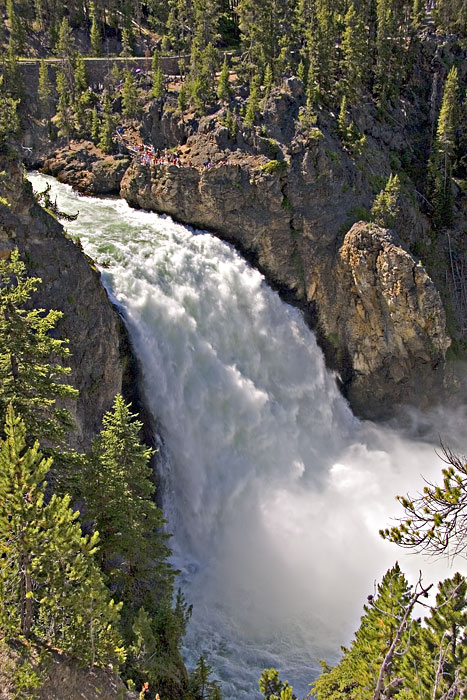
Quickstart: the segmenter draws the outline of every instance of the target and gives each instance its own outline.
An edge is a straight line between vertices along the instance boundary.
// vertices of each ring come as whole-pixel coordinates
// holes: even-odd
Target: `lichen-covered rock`
[[[66,236],[62,225],[35,202],[30,184],[23,180],[22,166],[9,156],[0,156],[0,195],[7,203],[0,204],[0,256],[8,257],[12,249],[17,247],[29,273],[43,280],[33,301],[36,307],[61,310],[64,314],[57,327],[58,336],[68,339],[71,352],[69,382],[80,390],[79,400],[68,405],[75,419],[76,430],[71,436],[73,446],[80,448],[88,447],[92,437],[99,428],[102,415],[111,407],[115,394],[121,390],[127,352],[125,335],[121,321],[100,281],[100,275],[76,244]]]

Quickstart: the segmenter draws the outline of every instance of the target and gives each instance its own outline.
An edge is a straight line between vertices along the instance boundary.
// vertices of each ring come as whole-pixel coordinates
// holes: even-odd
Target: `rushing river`
[[[465,451],[463,417],[439,411],[428,418],[407,414],[404,431],[357,420],[337,389],[334,377],[326,370],[321,351],[298,311],[283,303],[264,281],[232,248],[210,235],[174,223],[170,218],[131,209],[120,199],[82,198],[51,178],[32,173],[29,178],[38,191],[49,181],[60,208],[71,213],[80,210],[77,221],[66,224],[69,234],[79,237],[85,251],[101,266],[103,282],[123,314],[142,368],[144,399],[157,420],[164,446],[164,507],[181,584],[194,611],[186,641],[188,666],[203,652],[223,683],[224,698],[250,699],[257,695],[257,678],[264,667],[278,666],[300,696],[305,695],[317,669],[316,657],[337,658],[340,645],[349,642],[367,595],[373,592],[374,583],[396,559],[413,578],[421,565],[427,581],[453,574],[446,564],[413,558],[379,539],[378,532],[397,511],[394,495],[422,487],[420,475],[436,478],[441,464],[434,451],[439,435],[455,448]]]

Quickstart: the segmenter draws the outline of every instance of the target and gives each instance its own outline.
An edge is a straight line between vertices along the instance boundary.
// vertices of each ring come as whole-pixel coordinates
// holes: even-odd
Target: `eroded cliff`
[[[69,404],[76,428],[70,437],[73,446],[81,449],[89,446],[92,437],[100,427],[102,415],[111,407],[115,394],[121,390],[128,352],[127,342],[120,318],[110,302],[100,280],[100,275],[76,244],[66,235],[62,225],[35,202],[31,186],[23,177],[23,166],[11,155],[1,155],[0,160],[0,256],[6,258],[16,246],[27,266],[28,273],[41,278],[42,282],[33,301],[36,307],[61,310],[63,314],[56,331],[60,337],[68,339],[71,351],[69,380],[80,392],[78,400]]]

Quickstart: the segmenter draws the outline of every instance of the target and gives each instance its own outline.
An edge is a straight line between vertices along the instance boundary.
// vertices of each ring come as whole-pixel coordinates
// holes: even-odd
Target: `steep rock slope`
[[[69,381],[80,390],[79,400],[69,406],[75,419],[76,431],[70,436],[75,447],[86,447],[99,427],[103,413],[110,408],[115,394],[121,390],[128,348],[121,321],[100,281],[99,275],[76,244],[66,236],[62,225],[35,202],[30,184],[24,180],[22,165],[11,156],[3,155],[0,159],[0,196],[5,203],[0,204],[0,257],[7,258],[14,247],[18,248],[30,274],[42,278],[42,283],[33,302],[35,306],[46,309],[56,308],[64,313],[57,329],[58,336],[68,339],[71,351],[70,365],[72,369]]]

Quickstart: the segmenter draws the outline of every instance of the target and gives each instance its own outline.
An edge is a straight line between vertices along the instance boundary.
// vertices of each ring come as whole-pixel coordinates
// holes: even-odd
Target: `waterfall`
[[[111,298],[121,309],[142,368],[144,400],[160,426],[165,456],[158,462],[164,477],[164,508],[181,585],[194,608],[184,651],[190,667],[203,652],[223,682],[224,698],[251,699],[257,692],[257,678],[264,667],[276,666],[303,696],[317,671],[316,656],[336,661],[340,645],[349,642],[364,601],[386,569],[398,558],[403,569],[413,575],[421,565],[430,581],[453,573],[445,564],[412,558],[379,538],[378,532],[397,511],[394,495],[422,487],[420,475],[436,479],[441,464],[434,450],[440,435],[457,449],[462,417],[440,410],[422,418],[411,412],[405,430],[357,420],[336,388],[335,378],[325,367],[322,354],[299,312],[286,304],[234,250],[211,235],[176,224],[170,218],[132,209],[121,199],[82,198],[51,178],[34,174],[29,177],[38,191],[48,182],[61,210],[81,213],[76,221],[67,224],[68,233],[79,238],[86,253],[97,261]]]

